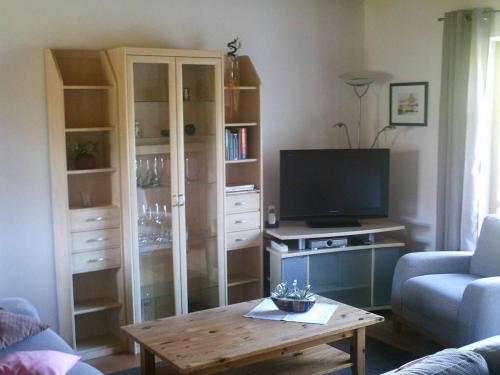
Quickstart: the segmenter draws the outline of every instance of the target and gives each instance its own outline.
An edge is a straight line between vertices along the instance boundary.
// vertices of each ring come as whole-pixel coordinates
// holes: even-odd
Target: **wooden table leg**
[[[155,358],[154,354],[141,344],[140,349],[140,359],[141,371],[141,375],[154,375],[155,373]]]
[[[352,375],[365,375],[365,327],[354,330],[354,334],[351,340],[351,360],[353,364],[352,371]]]

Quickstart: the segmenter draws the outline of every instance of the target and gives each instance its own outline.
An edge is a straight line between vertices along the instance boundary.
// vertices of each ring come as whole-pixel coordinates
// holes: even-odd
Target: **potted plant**
[[[288,287],[286,282],[278,284],[271,294],[271,298],[275,305],[282,311],[298,313],[304,313],[310,310],[315,303],[315,298],[313,293],[310,292],[312,286],[308,285],[303,289],[297,289],[297,280],[294,280],[291,288]]]
[[[97,143],[89,141],[84,143],[80,143],[77,141],[68,142],[67,147],[69,151],[75,155],[75,160],[74,164],[76,169],[94,169],[96,165],[96,160],[93,154],[97,149]]]

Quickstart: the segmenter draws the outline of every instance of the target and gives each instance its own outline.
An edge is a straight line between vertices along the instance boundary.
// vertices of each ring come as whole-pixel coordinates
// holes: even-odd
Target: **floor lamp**
[[[343,80],[347,84],[352,87],[355,93],[359,100],[359,118],[357,130],[358,148],[360,148],[361,144],[360,142],[362,118],[362,99],[366,94],[371,84],[379,77],[380,73],[376,72],[354,72],[350,73],[345,73],[340,75],[339,78]]]

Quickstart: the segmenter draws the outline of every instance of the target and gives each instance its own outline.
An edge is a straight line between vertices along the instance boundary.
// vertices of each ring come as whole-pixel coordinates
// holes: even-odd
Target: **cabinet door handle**
[[[100,258],[96,258],[90,259],[86,262],[91,263],[98,263],[102,262],[106,260],[106,258],[102,257],[98,257]]]
[[[99,222],[104,220],[105,218],[101,216],[93,218],[91,218],[87,219],[86,222]]]
[[[98,242],[106,241],[108,239],[103,237],[102,237],[98,237],[96,238],[92,238],[87,240],[87,243],[91,243]]]
[[[241,220],[237,220],[236,219],[235,224],[242,224],[247,222],[249,220],[242,219]]]
[[[243,206],[247,205],[247,202],[241,201],[243,202],[235,202],[235,206]]]
[[[235,242],[242,242],[247,240],[247,238],[237,238],[236,237]]]

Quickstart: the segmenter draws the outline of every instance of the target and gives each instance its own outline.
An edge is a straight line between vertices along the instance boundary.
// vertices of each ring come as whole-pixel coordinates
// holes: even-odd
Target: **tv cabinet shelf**
[[[373,249],[392,247],[404,247],[405,243],[389,237],[385,237],[380,239],[380,238],[374,243],[367,245],[362,245],[339,247],[323,249],[314,250],[308,249],[304,250],[300,250],[296,248],[289,248],[288,252],[283,253],[276,250],[270,247],[266,247],[266,250],[284,258],[298,257],[306,255],[311,255],[351,251]]]
[[[373,309],[390,308],[390,301],[393,272],[401,250],[406,245],[403,241],[390,237],[388,233],[402,231],[406,228],[402,225],[385,219],[360,220],[361,227],[339,228],[310,228],[303,222],[283,222],[280,228],[266,229],[266,235],[274,241],[287,243],[288,252],[280,252],[267,245],[266,250],[269,261],[269,291],[279,283],[286,282],[290,284],[296,279],[300,287],[310,284],[314,293],[351,305],[369,310]],[[307,239],[346,238],[348,241],[353,238],[369,239],[371,243],[320,249],[306,249]]]
[[[267,234],[280,240],[292,240],[318,238],[331,237],[340,237],[356,235],[371,234],[399,231],[405,229],[404,225],[399,224],[385,219],[369,219],[365,220],[360,220],[361,225],[360,227],[338,228],[312,228],[308,227],[302,222],[285,222],[278,228],[265,230]]]

